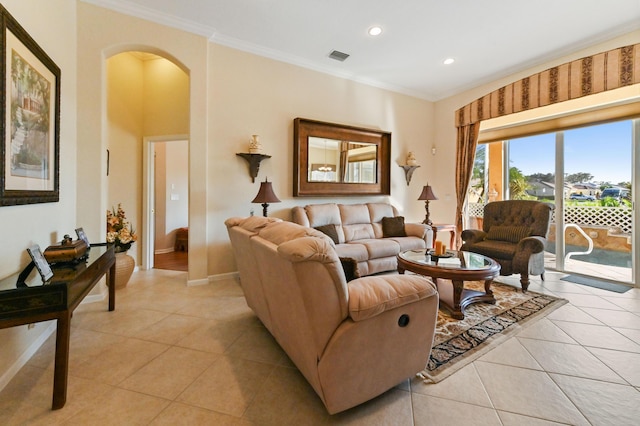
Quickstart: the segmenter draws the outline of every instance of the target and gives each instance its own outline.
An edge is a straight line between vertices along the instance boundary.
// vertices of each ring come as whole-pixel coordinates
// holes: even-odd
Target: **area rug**
[[[495,282],[491,286],[497,304],[475,303],[467,306],[464,320],[455,320],[439,309],[433,348],[427,367],[419,375],[428,383],[436,383],[444,379],[490,350],[522,328],[526,324],[543,317],[567,302],[566,300],[530,291],[523,293],[519,288]],[[466,282],[464,287],[484,291],[484,282]]]

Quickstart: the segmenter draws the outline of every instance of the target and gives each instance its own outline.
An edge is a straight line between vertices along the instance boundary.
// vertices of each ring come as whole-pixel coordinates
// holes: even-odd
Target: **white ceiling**
[[[206,36],[213,42],[428,100],[435,101],[562,56],[640,28],[640,0],[325,0],[82,0],[87,2]],[[345,62],[339,62],[327,57],[334,49],[351,55]],[[380,25],[384,31],[378,38],[367,35],[367,29],[374,25]],[[456,60],[454,64],[445,66],[443,60],[450,57]]]

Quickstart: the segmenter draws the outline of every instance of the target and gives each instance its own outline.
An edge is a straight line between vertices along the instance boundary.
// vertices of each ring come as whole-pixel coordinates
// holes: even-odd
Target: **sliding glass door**
[[[555,208],[545,256],[546,268],[629,283],[636,283],[633,260],[635,233],[639,215],[633,210],[634,184],[640,177],[634,174],[634,157],[639,157],[640,136],[634,128],[640,128],[640,120],[626,120],[522,138],[479,146],[476,161],[476,168],[469,199],[469,225],[481,228],[481,207],[487,202],[506,199],[529,199],[552,203]]]
[[[633,213],[631,200],[633,175],[632,164],[633,153],[632,120],[628,120],[564,131],[563,139],[564,153],[564,181],[570,192],[564,203],[564,271],[632,283],[633,221]]]

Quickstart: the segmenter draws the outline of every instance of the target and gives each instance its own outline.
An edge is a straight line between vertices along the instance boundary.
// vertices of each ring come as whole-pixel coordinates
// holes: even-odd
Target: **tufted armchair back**
[[[463,243],[461,250],[482,254],[496,260],[501,266],[500,275],[521,274],[520,280],[523,291],[528,289],[530,275],[540,275],[544,281],[544,250],[551,219],[552,206],[547,203],[529,200],[509,200],[488,203],[484,209],[483,230],[472,229],[464,230],[461,236]]]
[[[483,231],[488,233],[492,226],[529,227],[529,236],[537,236],[546,238],[550,224],[550,214],[551,208],[548,204],[530,200],[507,200],[503,201],[491,202],[485,206],[484,211]]]

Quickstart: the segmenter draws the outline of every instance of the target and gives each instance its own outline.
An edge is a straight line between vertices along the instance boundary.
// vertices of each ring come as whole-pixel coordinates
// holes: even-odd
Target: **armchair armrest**
[[[542,237],[536,236],[531,236],[523,239],[519,241],[516,251],[521,251],[526,252],[530,254],[541,253],[544,249],[545,241],[546,239]]]
[[[485,239],[487,235],[484,231],[475,229],[468,229],[463,231],[461,235],[462,242],[471,244],[476,243]]]
[[[435,286],[429,278],[417,275],[390,275],[388,276],[368,276],[351,281],[348,285],[349,301],[349,315],[353,321],[360,321],[377,316],[382,313],[417,301],[438,294]]]

